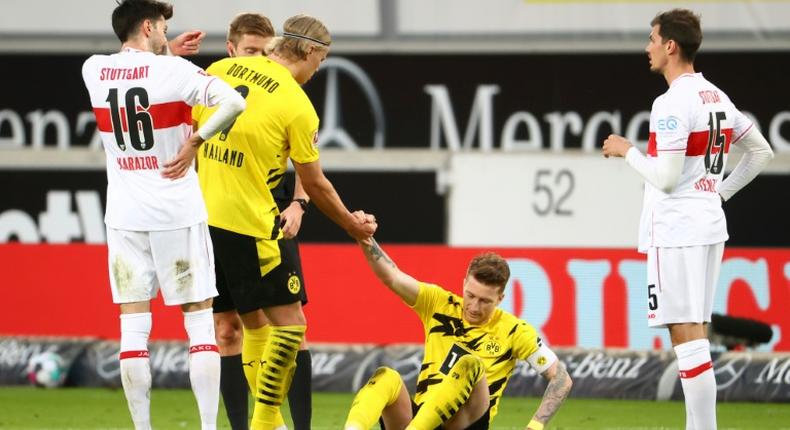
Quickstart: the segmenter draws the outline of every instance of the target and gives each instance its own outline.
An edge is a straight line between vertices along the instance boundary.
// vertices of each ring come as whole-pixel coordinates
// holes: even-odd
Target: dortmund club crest
[[[294,274],[289,277],[288,282],[288,287],[289,291],[293,294],[298,294],[301,289],[301,282],[298,276]]]

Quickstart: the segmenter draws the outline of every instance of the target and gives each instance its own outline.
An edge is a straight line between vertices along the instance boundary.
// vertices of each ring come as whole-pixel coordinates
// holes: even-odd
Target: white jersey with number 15
[[[667,194],[646,182],[643,210],[640,222],[639,248],[643,253],[650,247],[672,247],[706,245],[727,241],[728,237],[725,218],[717,190],[722,178],[730,145],[735,143],[753,126],[751,121],[737,109],[726,94],[704,78],[700,73],[682,75],[674,80],[667,91],[654,101],[650,118],[650,135],[647,154],[655,163],[655,157],[662,152],[681,152],[686,155],[680,179],[676,188]]]

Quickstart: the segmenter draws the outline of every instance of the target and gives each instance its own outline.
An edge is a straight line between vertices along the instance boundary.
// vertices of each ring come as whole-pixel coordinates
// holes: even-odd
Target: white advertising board
[[[606,159],[598,155],[511,152],[507,153],[457,153],[452,155],[445,183],[449,192],[448,215],[448,241],[451,246],[579,247],[636,248],[638,225],[643,193],[643,180],[621,159]]]

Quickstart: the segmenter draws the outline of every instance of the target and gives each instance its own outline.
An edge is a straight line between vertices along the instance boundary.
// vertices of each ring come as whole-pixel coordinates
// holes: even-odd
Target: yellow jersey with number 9
[[[209,225],[242,234],[269,240],[279,239],[282,235],[279,229],[279,211],[271,191],[283,185],[288,158],[301,164],[318,160],[317,137],[319,119],[311,102],[301,87],[285,67],[264,56],[227,58],[214,62],[206,72],[225,81],[246,98],[247,108],[232,124],[204,143],[198,152],[198,174],[207,209]],[[216,108],[193,108],[193,120],[199,125],[206,121]]]

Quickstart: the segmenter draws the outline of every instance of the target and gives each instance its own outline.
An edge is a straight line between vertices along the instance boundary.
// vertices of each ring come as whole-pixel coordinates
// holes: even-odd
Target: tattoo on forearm
[[[545,424],[552,418],[559,409],[567,397],[570,391],[570,376],[562,363],[559,363],[555,376],[549,382],[540,405],[535,415],[537,420]]]
[[[368,257],[372,262],[376,262],[383,259],[383,262],[391,266],[395,267],[394,263],[380,247],[377,242],[373,239],[371,239],[371,244],[365,247],[365,252]]]

